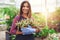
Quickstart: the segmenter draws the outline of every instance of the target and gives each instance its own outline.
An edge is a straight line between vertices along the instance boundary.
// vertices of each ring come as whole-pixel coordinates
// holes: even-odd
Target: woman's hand
[[[22,32],[17,30],[16,33],[17,34],[24,34]]]
[[[36,32],[40,32],[40,30],[35,26],[33,26],[31,27],[36,29]]]
[[[30,26],[35,29],[37,30],[35,31],[36,33],[41,31],[35,26]]]
[[[38,29],[36,29],[36,33],[40,32],[40,30]]]

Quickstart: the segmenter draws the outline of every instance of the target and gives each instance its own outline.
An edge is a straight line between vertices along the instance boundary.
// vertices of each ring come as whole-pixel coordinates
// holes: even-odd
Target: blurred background
[[[48,26],[45,28],[49,27],[47,28],[52,29],[53,28],[56,32],[60,32],[60,0],[26,0],[27,1],[29,1],[31,5],[32,12],[32,16],[40,23],[40,27],[43,28],[46,26]],[[25,0],[0,0],[0,31],[4,31],[5,33],[6,30],[10,31],[10,29],[12,22],[13,18],[19,13],[20,6],[22,1],[25,1]],[[15,36],[11,36],[10,40],[14,39]],[[4,39],[1,37],[0,40]],[[6,38],[5,36],[4,40]],[[3,35],[1,32],[2,35],[1,36]],[[4,35],[5,35],[6,34],[4,34]],[[12,37],[13,37],[13,38],[12,39]]]

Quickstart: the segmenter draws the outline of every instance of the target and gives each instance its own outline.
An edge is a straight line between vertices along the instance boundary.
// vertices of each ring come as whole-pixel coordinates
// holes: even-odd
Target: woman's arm
[[[10,31],[11,34],[22,34],[22,32],[18,31],[16,28],[16,23],[19,19],[19,16],[16,16],[13,21]]]
[[[16,33],[17,34],[23,34],[23,33],[17,30]]]

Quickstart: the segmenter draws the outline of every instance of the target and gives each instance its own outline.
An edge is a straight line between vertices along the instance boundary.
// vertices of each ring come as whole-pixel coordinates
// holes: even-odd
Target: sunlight
[[[55,8],[49,8],[49,10],[48,8],[49,12],[54,12],[55,10]]]
[[[44,14],[47,9],[48,9],[49,12],[53,12],[55,10],[56,6],[56,0],[36,0],[38,1],[34,0],[29,0],[29,1],[31,5],[33,13],[34,12],[44,12]]]

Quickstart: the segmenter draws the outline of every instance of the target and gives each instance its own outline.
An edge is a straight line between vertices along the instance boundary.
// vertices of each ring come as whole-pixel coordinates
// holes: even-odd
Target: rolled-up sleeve
[[[13,20],[12,25],[10,31],[11,34],[16,34],[16,29],[17,31],[16,27],[16,23],[19,19],[19,16],[16,16]]]

